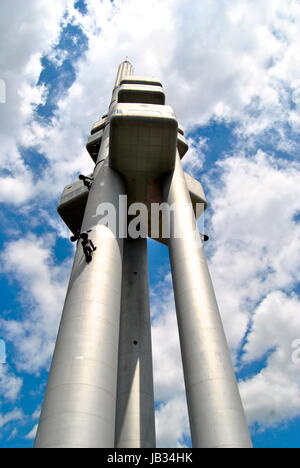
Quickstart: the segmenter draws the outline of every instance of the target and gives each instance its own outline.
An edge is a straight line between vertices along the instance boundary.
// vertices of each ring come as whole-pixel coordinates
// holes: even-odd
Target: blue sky
[[[293,343],[300,338],[299,255],[300,172],[299,155],[300,97],[299,35],[300,5],[296,0],[285,2],[263,0],[255,5],[249,0],[178,1],[104,0],[63,0],[57,5],[41,0],[18,1],[19,9],[4,0],[0,37],[6,51],[0,63],[0,79],[6,83],[6,103],[0,104],[1,164],[0,174],[1,232],[0,288],[1,292],[0,337],[6,344],[6,364],[0,364],[0,447],[32,447],[73,254],[68,232],[56,213],[57,202],[64,186],[77,178],[79,174],[92,172],[92,162],[84,147],[92,123],[106,111],[118,63],[128,54],[138,74],[159,76],[163,80],[168,102],[173,107],[189,138],[190,150],[184,161],[184,169],[202,182],[209,203],[205,218],[205,229],[210,237],[206,251],[255,447],[300,447],[300,363],[293,359]],[[173,447],[190,444],[186,406],[167,248],[151,241],[149,245],[149,262],[153,332],[153,344],[158,446]]]

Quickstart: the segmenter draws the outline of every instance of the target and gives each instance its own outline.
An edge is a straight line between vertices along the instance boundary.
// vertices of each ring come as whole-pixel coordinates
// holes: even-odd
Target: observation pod
[[[88,140],[86,147],[87,150],[96,165],[96,163],[101,144],[104,131],[103,129],[102,129],[91,135]]]
[[[157,86],[162,88],[162,84],[160,80],[156,78],[152,77],[141,76],[133,75],[128,75],[130,76],[125,76],[121,79],[120,84],[120,86],[127,84],[130,85],[142,85],[153,86]]]
[[[178,131],[177,140],[177,147],[181,160],[187,152],[189,148],[187,141],[183,135]]]
[[[122,84],[119,89],[118,96],[118,103],[141,103],[159,105],[165,105],[165,94],[162,87],[158,86],[139,84]]]
[[[103,117],[93,125],[91,131],[91,135],[92,135],[98,132],[104,128],[107,122],[107,115]]]
[[[175,166],[175,159],[177,143],[177,134],[178,124],[174,113],[171,107],[167,106],[143,104],[117,104],[112,114],[110,122],[110,167],[118,171],[127,178],[129,173],[142,176],[149,174],[158,177],[173,170]]]
[[[61,196],[57,210],[60,216],[64,222],[74,235],[81,227],[89,193],[88,189],[84,185],[82,181],[78,180],[72,184],[68,185],[64,190]]]

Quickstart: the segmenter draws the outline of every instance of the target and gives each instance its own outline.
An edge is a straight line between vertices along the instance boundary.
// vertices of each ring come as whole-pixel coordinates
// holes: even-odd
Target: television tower
[[[155,433],[153,378],[146,236],[127,236],[131,207],[140,202],[148,208],[155,204],[163,204],[172,207],[167,238],[161,234],[161,224],[165,218],[165,213],[160,216],[158,235],[151,235],[158,241],[166,243],[169,249],[192,441],[193,447],[208,448],[251,448],[251,442],[221,320],[196,221],[197,215],[202,214],[195,206],[207,207],[201,184],[183,171],[181,161],[188,149],[184,134],[171,107],[165,105],[165,95],[160,80],[134,75],[132,66],[127,58],[119,67],[108,112],[92,127],[87,149],[95,164],[94,172],[65,188],[57,211],[73,233],[72,240],[78,242],[66,298],[35,443],[36,448],[155,448]],[[107,221],[106,208],[114,206],[116,223],[113,229]],[[148,225],[140,228],[152,233],[153,222],[148,220]]]

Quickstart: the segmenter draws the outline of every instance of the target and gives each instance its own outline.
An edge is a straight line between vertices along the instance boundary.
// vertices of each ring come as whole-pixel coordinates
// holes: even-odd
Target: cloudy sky
[[[300,136],[300,0],[104,0],[2,0],[0,19],[0,172],[1,234],[0,279],[1,301],[0,328],[0,361],[4,361],[3,342],[6,346],[6,362],[0,365],[0,447],[32,447],[48,370],[72,261],[73,248],[68,239],[69,233],[56,214],[57,201],[64,186],[77,178],[80,173],[90,173],[93,165],[84,147],[91,125],[107,109],[117,65],[128,55],[138,74],[159,76],[163,82],[168,104],[172,105],[189,138],[190,150],[185,159],[185,169],[202,182],[209,202],[204,225],[210,238],[206,251],[255,447],[300,447],[300,165],[299,158]],[[149,242],[157,431],[158,447],[190,446],[190,439],[167,249],[153,242]]]

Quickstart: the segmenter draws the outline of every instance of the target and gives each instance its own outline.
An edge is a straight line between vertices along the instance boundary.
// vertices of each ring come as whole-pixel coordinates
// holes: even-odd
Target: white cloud
[[[32,175],[30,169],[25,167],[22,161],[19,159],[15,161],[15,169],[13,174],[7,176],[1,177],[0,186],[0,202],[5,203],[9,203],[15,205],[19,205],[29,200],[32,196],[34,192],[34,185]]]
[[[156,411],[156,426],[158,446],[163,447],[177,447],[184,438],[189,436],[189,432],[188,418],[184,385],[183,373],[176,316],[175,307],[170,274],[168,274],[151,290],[152,302],[151,308],[153,317],[152,326],[153,357],[154,377],[154,386],[155,400],[160,402],[159,407]]]
[[[16,428],[14,428],[11,433],[8,437],[9,442],[10,441],[14,439],[15,439],[16,435],[17,437],[18,431]]]
[[[18,409],[14,409],[14,410],[8,413],[4,414],[0,414],[0,428],[4,427],[7,424],[13,421],[15,421],[22,420],[24,416],[22,411]]]
[[[6,339],[12,342],[16,351],[15,361],[18,368],[31,373],[37,372],[48,365],[53,349],[66,290],[66,281],[70,266],[68,261],[59,266],[55,266],[52,256],[53,239],[51,236],[40,238],[30,235],[26,238],[11,242],[7,245],[2,257],[2,271],[10,275],[10,278],[18,281],[22,289],[22,295],[23,305],[26,312],[21,321],[13,320],[0,320]]]
[[[0,30],[0,41],[3,49],[0,66],[0,78],[6,83],[6,104],[2,104],[0,110],[0,135],[1,141],[0,166],[10,173],[0,176],[0,202],[17,204],[21,204],[32,198],[36,193],[32,178],[31,169],[26,166],[18,147],[26,137],[26,126],[34,116],[33,112],[37,106],[45,101],[47,90],[42,86],[37,85],[42,68],[40,60],[42,56],[50,53],[53,47],[57,42],[61,28],[64,13],[67,9],[70,17],[74,13],[72,0],[65,0],[50,3],[45,0],[33,0],[26,2],[19,0],[12,2],[4,0],[1,5]]]
[[[205,152],[208,148],[208,139],[203,137],[193,137],[195,138],[188,137],[189,151],[185,156],[183,160],[183,167],[186,172],[195,177],[197,177],[203,166],[205,159]]]
[[[16,401],[22,388],[23,380],[22,378],[16,376],[9,368],[7,364],[0,364],[0,396],[6,400],[13,402]]]
[[[256,422],[263,428],[294,417],[300,414],[300,367],[292,361],[292,342],[300,337],[300,299],[296,295],[288,296],[280,291],[274,291],[269,294],[260,304],[255,311],[252,327],[245,348],[244,362],[249,362],[262,358],[268,351],[273,350],[268,358],[266,367],[258,374],[247,381],[241,383],[241,391],[247,414],[250,423]]]
[[[37,423],[32,429],[25,437],[25,439],[30,440],[34,440],[36,436],[38,425]]]
[[[185,394],[176,396],[160,406],[156,413],[156,431],[158,443],[158,447],[163,448],[175,448],[184,447],[183,438],[189,436],[189,424],[187,412]]]
[[[275,159],[259,151],[255,157],[249,158],[242,155],[225,159],[219,163],[220,173],[210,181],[211,195],[209,202],[214,210],[211,220],[212,226],[213,252],[210,263],[216,289],[219,299],[227,333],[233,350],[237,348],[247,329],[249,317],[256,303],[273,290],[282,289],[292,290],[299,275],[299,253],[300,227],[294,218],[300,211],[300,166],[290,161]],[[234,310],[234,321],[232,316]]]
[[[41,411],[41,406],[38,406],[32,415],[32,419],[35,420],[35,419],[39,419]]]
[[[288,296],[280,291],[274,291],[269,294],[259,305],[256,310],[252,325],[251,330],[245,349],[244,361],[249,361],[260,358],[271,349],[276,349],[280,346],[285,349],[287,361],[291,361],[291,345],[294,340],[299,338],[300,334],[300,317],[299,298],[295,294]]]
[[[211,118],[222,119],[237,123],[237,131],[243,140],[246,136],[263,134],[270,129],[274,131],[273,139],[275,146],[295,151],[293,142],[287,135],[286,124],[290,124],[295,131],[299,128],[300,116],[299,109],[300,75],[296,51],[300,34],[295,25],[300,21],[300,6],[296,0],[285,2],[279,0],[255,2],[248,0],[205,0],[201,2],[186,0],[148,1],[132,0],[112,2],[108,1],[88,0],[89,15],[83,16],[75,12],[67,1],[61,5],[68,6],[69,16],[77,16],[74,20],[85,32],[89,45],[84,57],[76,65],[76,79],[66,95],[60,98],[56,114],[51,124],[45,127],[35,121],[25,128],[19,111],[14,110],[20,123],[16,128],[15,138],[25,144],[37,145],[40,151],[45,154],[50,164],[47,172],[34,190],[20,198],[20,203],[40,190],[52,197],[80,171],[90,172],[92,163],[84,148],[86,136],[93,121],[106,111],[118,63],[127,55],[131,58],[137,73],[160,76],[165,85],[168,102],[173,105],[181,122],[189,129],[208,122]],[[54,60],[62,60],[63,51],[58,58],[52,48],[58,35],[60,16],[64,8],[56,7],[56,15],[52,11],[53,31],[47,42],[28,50],[28,59],[24,67],[33,62],[29,70],[35,70],[33,83],[39,72],[37,58],[45,52]],[[23,106],[30,109],[31,103],[43,99],[44,90],[31,90],[29,104]],[[37,18],[41,9],[34,12]],[[26,76],[23,68],[20,76]],[[191,163],[197,161],[191,155]],[[43,17],[48,13],[43,10]]]
[[[237,360],[238,365],[242,366],[267,357],[265,367],[257,374],[241,383],[240,387],[249,423],[257,423],[263,428],[300,415],[299,368],[292,361],[292,343],[300,334],[300,299],[293,291],[298,282],[300,265],[299,251],[300,227],[295,218],[300,213],[300,168],[297,163],[276,159],[259,151],[253,159],[240,155],[228,158],[219,163],[219,184],[214,176],[210,182],[211,203],[214,210],[211,220],[212,239],[210,264],[214,283],[230,346],[235,357],[240,348],[241,343],[246,334],[246,343],[242,348],[242,358]]]
[[[179,346],[179,341],[175,309],[174,305],[165,303],[166,311],[160,311],[160,316],[152,323],[152,332],[154,369],[155,389],[155,396],[157,401],[163,401],[167,399],[176,392],[181,393],[184,389],[181,358]],[[167,335],[168,339],[165,338]]]

